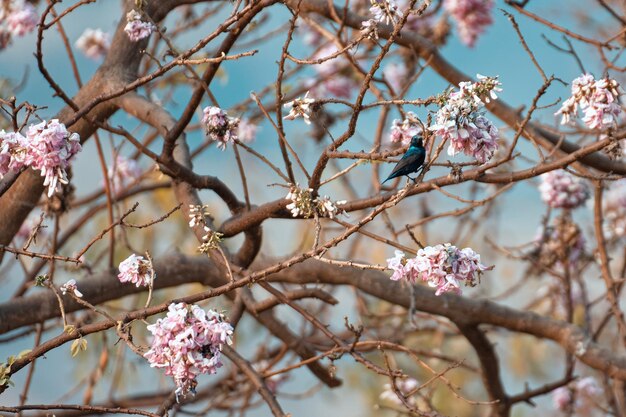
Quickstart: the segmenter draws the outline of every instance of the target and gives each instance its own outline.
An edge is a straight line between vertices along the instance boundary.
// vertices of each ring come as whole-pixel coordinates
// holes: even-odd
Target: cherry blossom
[[[6,23],[8,31],[14,36],[23,36],[28,33],[32,32],[37,25],[39,20],[37,13],[33,5],[24,1],[16,1],[11,3],[11,9],[6,18]]]
[[[562,116],[561,124],[566,124],[571,122],[572,116],[576,116],[579,105],[584,114],[582,120],[589,129],[605,129],[617,126],[617,117],[621,114],[622,110],[619,104],[619,85],[616,80],[607,77],[596,81],[592,74],[584,74],[572,81],[571,96],[563,102],[562,107],[554,114]]]
[[[120,273],[118,275],[118,279],[123,283],[129,282],[134,284],[138,287],[143,286],[149,286],[152,281],[152,277],[155,276],[150,261],[143,258],[144,257],[133,254],[119,264],[119,269]]]
[[[397,5],[394,0],[371,0],[372,5],[370,8],[370,12],[373,16],[375,20],[381,23],[390,24],[395,24],[399,19],[402,16]]]
[[[419,250],[415,258],[405,259],[398,250],[395,257],[388,259],[388,267],[394,270],[391,280],[398,280],[403,279],[413,283],[421,280],[427,282],[429,286],[436,288],[436,295],[440,295],[446,292],[453,292],[457,294],[461,294],[460,284],[463,283],[467,286],[476,286],[483,271],[489,270],[494,267],[487,267],[480,262],[480,256],[470,248],[459,249],[449,243],[437,245],[433,247],[429,246]]]
[[[571,405],[572,409],[577,415],[584,416],[591,415],[592,409],[597,407],[601,398],[600,397],[602,391],[594,377],[586,377],[570,383],[566,386],[560,387],[552,392],[553,405],[555,409],[562,411],[567,411]],[[575,396],[575,401],[572,400]]]
[[[142,15],[138,12],[132,9],[127,15],[127,23],[124,29],[128,36],[131,41],[136,42],[142,39],[149,37],[152,32],[156,30],[156,26],[150,22],[146,22],[142,21]]]
[[[310,124],[310,118],[311,106],[316,100],[312,98],[308,98],[309,93],[308,90],[304,97],[305,98],[297,98],[290,102],[284,104],[284,108],[289,108],[290,110],[288,115],[284,116],[284,119],[293,120],[301,116],[304,120],[306,124]]]
[[[211,139],[217,142],[218,148],[224,150],[229,142],[232,143],[236,139],[238,139],[238,134],[240,119],[228,116],[225,111],[218,107],[208,106],[203,109],[204,115],[202,121],[205,127],[207,133]]]
[[[164,368],[166,375],[173,377],[177,387],[175,395],[194,393],[197,382],[196,377],[201,374],[215,374],[222,365],[221,354],[223,346],[232,344],[233,327],[228,323],[223,315],[213,310],[205,311],[196,305],[188,305],[184,303],[173,303],[169,305],[166,317],[157,320],[155,324],[147,326],[153,337],[150,349],[144,355],[151,367]]]
[[[400,250],[396,250],[394,257],[387,259],[387,263],[388,267],[394,271],[390,279],[396,281],[404,279],[407,274],[405,267],[407,261],[404,253]]]
[[[297,185],[292,187],[285,198],[292,201],[285,207],[291,211],[293,217],[299,217],[308,218],[312,217],[316,214],[325,217],[333,218],[338,214],[345,214],[345,212],[340,206],[346,203],[346,200],[337,201],[333,201],[327,196],[312,198],[312,189],[303,189]]]
[[[422,131],[422,127],[414,112],[407,112],[404,120],[396,119],[393,120],[389,138],[392,143],[399,143],[405,146],[410,144],[412,137],[418,134]]]
[[[501,91],[497,77],[486,77],[478,74],[479,82],[460,82],[458,91],[451,91],[441,99],[443,104],[436,114],[436,123],[428,128],[444,139],[449,141],[448,154],[453,156],[461,152],[474,158],[479,162],[484,163],[490,160],[498,149],[498,130],[489,119],[484,116],[483,108],[485,103],[497,98],[496,92]]]
[[[68,184],[66,170],[72,157],[81,150],[80,139],[77,133],[69,133],[64,125],[55,118],[48,122],[44,121],[38,124],[30,126],[23,144],[24,150],[23,159],[16,161],[16,165],[22,164],[41,171],[41,175],[45,177],[43,185],[48,187],[48,197],[52,196],[59,183]]]
[[[345,214],[345,212],[340,206],[346,204],[347,200],[336,201],[332,201],[329,196],[322,196],[324,197],[319,197],[314,200],[317,204],[317,208],[318,212],[321,216],[326,217],[333,219],[338,214]]]
[[[88,57],[95,60],[102,58],[108,52],[110,45],[110,35],[104,32],[100,29],[95,29],[87,28],[77,40],[75,46],[80,50]]]
[[[243,118],[239,121],[237,133],[237,137],[241,142],[245,143],[249,143],[253,141],[256,137],[257,132],[259,128],[256,124],[252,123],[249,119]]]
[[[407,403],[412,406],[416,405],[414,398],[411,396],[407,397],[409,393],[416,389],[419,385],[418,381],[413,378],[410,377],[402,379],[396,379],[395,383],[398,390],[405,398]],[[399,406],[403,406],[404,404],[399,397],[398,393],[393,390],[392,384],[389,383],[384,385],[384,391],[381,393],[379,398],[382,400],[387,400]]]
[[[563,170],[555,170],[541,175],[542,182],[539,188],[542,200],[552,208],[560,208],[573,209],[582,205],[590,195],[589,187],[581,179],[574,176]]]
[[[346,66],[340,55],[333,57],[332,56],[337,53],[337,49],[333,44],[329,44],[318,51],[312,58],[323,62],[313,65],[313,67],[319,76],[308,79],[305,84],[308,86],[313,97],[320,98],[330,95],[340,98],[350,98],[353,93],[358,87],[356,80],[352,77],[351,73],[346,71]]]
[[[455,21],[461,41],[469,47],[473,47],[477,39],[493,21],[491,14],[494,4],[493,0],[444,0],[444,7]]]
[[[71,279],[66,282],[66,283],[59,287],[59,288],[64,296],[65,295],[69,292],[71,292],[77,297],[82,298],[83,294],[78,290],[76,280],[72,279]]]
[[[115,158],[114,162],[108,169],[107,174],[113,191],[116,192],[126,187],[139,179],[142,172],[136,160],[127,158],[125,156],[118,154]]]
[[[360,31],[363,36],[369,39],[374,40],[379,39],[378,30],[378,22],[374,19],[371,19],[362,21],[361,29]]]
[[[566,410],[569,405],[572,401],[572,394],[569,388],[565,387],[559,387],[552,392],[552,396],[553,406],[555,409],[563,411]]]
[[[404,84],[407,80],[407,71],[406,66],[399,63],[392,63],[385,66],[383,70],[383,74],[385,78],[389,83],[393,89],[396,94],[397,94],[401,91]]]
[[[0,178],[11,170],[16,171],[24,167],[29,167],[41,171],[41,175],[45,177],[43,186],[48,186],[48,196],[51,197],[59,183],[68,184],[67,174],[65,170],[69,166],[69,162],[75,154],[81,150],[79,135],[75,133],[69,133],[63,124],[56,119],[52,119],[48,122],[44,121],[35,125],[30,125],[26,137],[17,132],[10,132],[0,131]]]

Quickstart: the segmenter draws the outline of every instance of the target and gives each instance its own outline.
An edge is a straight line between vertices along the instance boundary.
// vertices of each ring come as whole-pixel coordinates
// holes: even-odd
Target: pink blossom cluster
[[[585,377],[569,384],[568,386],[559,387],[552,392],[553,405],[555,409],[562,411],[566,411],[570,408],[581,416],[588,416],[599,401],[601,396],[602,391],[596,380],[592,377]],[[575,394],[576,400],[572,401]]]
[[[444,8],[452,17],[456,23],[459,35],[462,42],[469,47],[473,47],[477,39],[493,21],[491,14],[494,4],[493,0],[444,0]]]
[[[396,4],[395,0],[371,0],[372,5],[370,8],[370,12],[375,20],[381,23],[390,24],[395,24],[402,16],[399,10],[399,6]]]
[[[407,77],[408,75],[406,66],[402,64],[398,63],[389,63],[383,70],[383,74],[388,83],[390,84],[393,89],[395,94],[400,93],[404,85],[407,81]]]
[[[146,22],[142,21],[142,15],[135,10],[131,10],[127,15],[127,23],[124,29],[128,36],[131,41],[136,42],[142,39],[149,37],[152,32],[156,30],[156,26],[150,22]]]
[[[188,305],[184,303],[173,303],[169,305],[166,317],[157,320],[155,324],[146,326],[153,336],[150,350],[144,354],[151,367],[164,368],[165,374],[173,377],[177,387],[176,395],[185,395],[190,392],[195,393],[196,381],[197,376],[201,374],[215,374],[218,368],[222,366],[221,353],[223,346],[232,344],[233,327],[225,320],[223,315],[213,310],[205,311],[196,305]]]
[[[134,284],[138,287],[143,286],[149,286],[155,276],[151,262],[143,258],[144,257],[133,254],[119,264],[119,270],[118,279],[123,283],[129,282]]]
[[[415,114],[411,111],[407,112],[404,120],[396,119],[393,120],[389,138],[392,143],[399,143],[403,145],[407,145],[411,142],[411,138],[421,132],[422,128]]]
[[[67,184],[68,182],[66,171],[70,160],[81,148],[78,134],[68,132],[65,126],[56,119],[52,119],[48,122],[44,121],[35,125],[30,125],[26,137],[17,132],[10,132],[0,131],[0,177],[4,175],[11,170],[18,170],[24,167],[29,167],[41,171],[41,175],[45,177],[43,186],[48,186],[48,196],[51,197],[57,188],[58,183]]]
[[[608,236],[615,238],[626,237],[626,179],[621,179],[611,184],[608,190],[604,193],[602,201],[604,218],[606,225],[606,232]]]
[[[412,259],[406,259],[403,252],[397,250],[393,258],[387,259],[388,267],[394,271],[390,279],[395,280],[406,280],[414,284],[420,279],[428,282],[429,286],[436,288],[436,296],[448,292],[461,294],[460,284],[464,282],[466,286],[476,286],[483,271],[492,269],[492,267],[487,267],[480,262],[480,256],[470,248],[459,249],[449,243],[437,245],[433,247],[429,246],[419,250],[416,257]]]
[[[202,121],[205,127],[207,133],[211,139],[217,142],[218,148],[224,150],[229,142],[234,142],[234,140],[238,138],[239,125],[240,121],[238,118],[230,117],[225,111],[218,107],[208,106],[203,109],[204,115]]]
[[[109,50],[111,41],[109,34],[104,32],[100,29],[95,29],[87,28],[75,43],[75,46],[89,58],[96,60],[102,58]]]
[[[562,115],[561,124],[570,123],[572,115],[576,116],[579,105],[584,114],[582,121],[591,129],[604,129],[617,126],[617,118],[622,111],[619,101],[619,94],[618,90],[620,87],[616,80],[607,77],[596,81],[592,74],[584,74],[572,81],[571,95],[562,105],[562,106],[554,115]]]
[[[136,160],[127,158],[124,155],[117,154],[113,163],[109,168],[107,174],[113,191],[116,192],[126,187],[140,178],[142,173],[141,169]]]
[[[313,66],[319,77],[308,79],[306,83],[310,89],[312,95],[317,98],[325,97],[330,95],[339,98],[350,98],[354,91],[359,87],[356,81],[351,75],[344,62],[342,62],[341,55],[328,59],[332,55],[337,53],[337,49],[333,44],[329,44],[318,51],[312,58],[316,60],[322,60],[321,64],[317,64]]]
[[[406,399],[406,401],[409,405],[414,406],[416,405],[415,401],[413,397],[408,395],[412,393],[419,385],[418,381],[416,379],[409,377],[402,379],[398,379],[395,381],[397,389]],[[382,400],[387,400],[393,403],[398,406],[403,406],[404,404],[401,400],[398,395],[393,389],[392,384],[384,384],[384,389],[379,398]]]
[[[368,39],[373,40],[379,40],[378,29],[378,22],[374,19],[369,19],[367,20],[363,20],[362,22],[360,31],[361,35]]]
[[[23,0],[11,0],[0,3],[0,22],[5,23],[0,28],[0,49],[6,47],[10,41],[12,36],[23,36],[33,31],[38,24],[39,18],[35,9],[32,4]]]
[[[553,208],[560,208],[573,209],[579,207],[587,200],[590,195],[589,187],[582,180],[563,170],[555,170],[541,175],[542,182],[539,188],[542,200],[549,206]]]
[[[245,143],[249,143],[253,141],[256,137],[259,127],[246,118],[243,118],[239,121],[237,133],[237,137],[241,142]]]
[[[461,152],[474,158],[479,162],[484,163],[491,159],[498,148],[498,130],[492,122],[484,116],[483,106],[491,100],[497,98],[496,92],[501,91],[497,77],[487,77],[477,74],[479,82],[460,82],[458,91],[452,91],[442,98],[442,105],[436,115],[436,123],[428,128],[442,138],[449,141],[448,154],[453,156]]]

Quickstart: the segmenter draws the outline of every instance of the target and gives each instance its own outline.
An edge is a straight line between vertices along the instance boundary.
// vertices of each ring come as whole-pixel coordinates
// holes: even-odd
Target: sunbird
[[[423,143],[423,139],[419,134],[412,137],[409,148],[401,159],[396,165],[390,175],[383,181],[383,185],[387,181],[394,178],[407,175],[406,176],[414,182],[416,182],[415,178],[411,178],[409,174],[417,172],[424,162],[426,153]]]

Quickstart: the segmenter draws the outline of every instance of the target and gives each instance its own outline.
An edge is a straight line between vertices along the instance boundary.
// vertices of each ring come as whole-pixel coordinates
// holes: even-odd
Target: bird
[[[419,134],[412,137],[410,145],[408,149],[401,159],[396,165],[388,178],[384,180],[382,184],[391,179],[405,175],[414,182],[416,182],[415,178],[411,178],[409,174],[417,172],[423,164],[425,160],[426,152],[423,143],[423,139]]]

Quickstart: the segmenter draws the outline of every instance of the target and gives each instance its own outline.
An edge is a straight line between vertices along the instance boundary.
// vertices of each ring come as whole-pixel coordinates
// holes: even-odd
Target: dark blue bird
[[[424,162],[426,153],[425,149],[423,145],[423,141],[422,136],[416,135],[412,137],[410,146],[404,155],[394,168],[388,178],[383,183],[391,179],[402,176],[406,176],[415,182],[415,179],[410,177],[409,174],[417,172]]]

